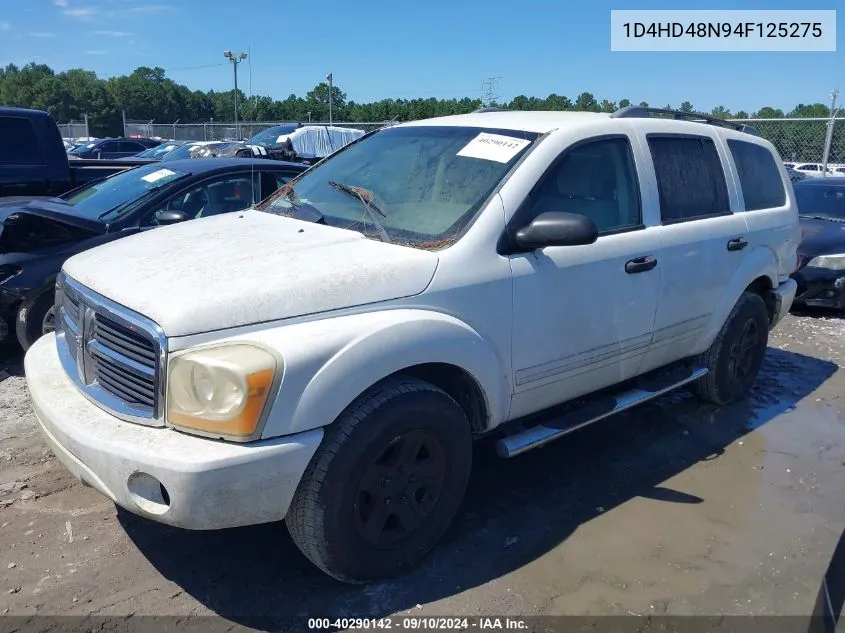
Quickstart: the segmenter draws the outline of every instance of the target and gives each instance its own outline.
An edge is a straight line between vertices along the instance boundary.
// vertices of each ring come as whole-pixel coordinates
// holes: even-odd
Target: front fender
[[[776,288],[778,284],[778,262],[776,254],[770,248],[761,246],[748,253],[741,261],[740,265],[734,270],[729,282],[724,288],[719,302],[713,311],[707,328],[696,344],[694,353],[700,353],[708,349],[715,339],[742,293],[757,279],[763,277],[768,278],[771,288]]]
[[[462,368],[474,378],[485,395],[490,425],[498,424],[507,417],[511,393],[508,369],[491,341],[457,318],[441,313],[420,309],[394,309],[377,312],[336,317],[252,331],[229,339],[253,341],[277,350],[284,360],[284,372],[280,387],[262,434],[263,438],[292,434],[327,425],[334,421],[347,406],[369,387],[392,374],[416,365],[428,363],[446,363]]]

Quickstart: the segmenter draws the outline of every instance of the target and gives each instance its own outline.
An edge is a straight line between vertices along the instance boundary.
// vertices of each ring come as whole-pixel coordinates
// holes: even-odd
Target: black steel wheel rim
[[[365,469],[355,496],[355,525],[360,537],[370,545],[380,548],[394,547],[415,534],[424,526],[439,502],[443,492],[448,471],[446,453],[441,442],[433,433],[422,430],[414,430],[396,436]]]
[[[744,324],[738,336],[731,347],[729,358],[729,373],[735,381],[741,382],[748,378],[753,369],[759,345],[759,327],[754,319],[749,319]]]

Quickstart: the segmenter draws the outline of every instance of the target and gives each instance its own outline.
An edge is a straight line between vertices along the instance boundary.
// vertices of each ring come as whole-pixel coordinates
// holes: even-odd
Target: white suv
[[[204,219],[135,236],[76,255],[66,263],[57,288],[57,331],[40,339],[25,356],[26,377],[45,438],[68,469],[122,507],[161,522],[192,529],[215,529],[284,519],[295,542],[313,563],[336,578],[359,583],[387,577],[414,565],[437,543],[459,510],[471,468],[473,439],[497,429],[503,436],[497,446],[502,456],[510,457],[686,383],[703,399],[723,405],[742,397],[754,382],[767,347],[768,333],[790,308],[797,284],[790,279],[800,235],[793,189],[772,144],[718,120],[698,122],[655,118],[649,109],[629,108],[611,115],[567,112],[484,112],[401,124],[366,135],[309,170],[255,210]],[[569,412],[554,420],[533,415],[570,400]]]

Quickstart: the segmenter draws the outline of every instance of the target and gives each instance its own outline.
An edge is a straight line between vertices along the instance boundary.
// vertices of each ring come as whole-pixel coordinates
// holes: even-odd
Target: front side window
[[[178,211],[184,214],[188,220],[244,210],[251,206],[260,199],[259,179],[261,175],[257,172],[253,174],[244,173],[211,179],[189,190],[178,193],[153,212],[143,224],[147,226],[155,226],[159,215],[165,211]]]
[[[360,231],[368,236],[418,248],[430,248],[448,245],[456,240],[496,187],[537,138],[537,133],[464,127],[432,126],[405,126],[385,129],[350,145],[308,171],[290,186],[282,189],[258,207],[262,211],[296,217],[298,207],[306,205],[319,212],[329,225]]]
[[[103,143],[94,149],[95,153],[105,153],[120,152],[120,146],[119,142],[113,141],[109,141]]]
[[[714,143],[710,138],[666,135],[648,135],[648,143],[653,160],[657,181],[663,224],[722,215],[730,212],[725,175]]]
[[[144,151],[147,147],[139,143],[128,141],[122,141],[119,146],[119,151],[122,153],[138,153]]]
[[[635,227],[642,224],[639,191],[632,152],[627,138],[611,138],[588,142],[566,151],[552,168],[543,177],[530,197],[530,214],[529,221],[546,212],[567,212],[586,216],[594,222],[600,233]]]
[[[748,142],[729,139],[727,143],[735,162],[745,203],[746,210],[756,210],[780,207],[785,204],[786,196],[778,166],[772,154],[763,146]]]

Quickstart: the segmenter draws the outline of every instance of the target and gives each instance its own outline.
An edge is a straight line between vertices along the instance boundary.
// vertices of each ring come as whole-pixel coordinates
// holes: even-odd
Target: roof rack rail
[[[611,118],[667,118],[709,124],[759,136],[759,132],[752,126],[737,122],[703,114],[667,109],[631,105],[620,109],[611,114]]]
[[[473,111],[473,113],[496,112],[504,111],[508,111],[508,109],[499,107],[491,106],[486,107],[481,107]]]

